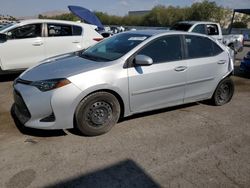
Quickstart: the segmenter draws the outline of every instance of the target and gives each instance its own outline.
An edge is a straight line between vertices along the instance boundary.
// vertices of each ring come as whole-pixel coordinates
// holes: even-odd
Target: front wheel
[[[234,84],[231,78],[227,77],[228,78],[223,79],[218,85],[211,100],[211,101],[214,105],[219,106],[223,105],[227,103],[232,99],[234,92]]]
[[[103,134],[109,131],[117,122],[120,116],[120,106],[119,102],[115,96],[109,93],[105,92],[97,92],[92,94],[91,94],[81,101],[77,108],[75,115],[76,123],[76,127],[85,135],[91,136],[95,136]]]

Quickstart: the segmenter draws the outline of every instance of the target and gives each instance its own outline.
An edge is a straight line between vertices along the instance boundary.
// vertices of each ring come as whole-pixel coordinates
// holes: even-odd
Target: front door
[[[130,108],[132,112],[139,112],[148,110],[153,109],[175,105],[183,103],[184,95],[184,91],[186,79],[186,61],[182,60],[182,50],[181,40],[180,36],[176,35],[170,35],[172,36],[167,36],[156,39],[137,53],[139,55],[147,55],[153,59],[153,64],[150,66],[135,66],[128,68],[129,85],[130,97]]]
[[[6,33],[4,33],[8,35],[8,40],[5,42],[0,43],[0,56],[3,70],[24,69],[28,68],[38,63],[45,58],[44,40],[42,37],[42,24],[31,24],[27,25],[21,26],[11,30]]]

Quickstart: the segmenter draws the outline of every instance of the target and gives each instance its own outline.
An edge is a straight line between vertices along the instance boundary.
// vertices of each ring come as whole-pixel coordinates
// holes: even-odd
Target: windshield
[[[8,25],[4,25],[0,26],[0,31],[1,31],[8,28],[9,27],[10,27],[14,24],[6,24]]]
[[[170,28],[170,30],[185,31],[187,31],[191,28],[192,24],[182,23],[178,23],[176,24]]]
[[[80,55],[82,57],[86,59],[88,59],[96,61],[112,61],[117,59],[123,56],[124,55],[139,44],[145,40],[149,37],[151,36],[147,35],[139,34],[127,33],[123,33],[114,36],[110,38],[106,39],[92,47],[89,48]]]

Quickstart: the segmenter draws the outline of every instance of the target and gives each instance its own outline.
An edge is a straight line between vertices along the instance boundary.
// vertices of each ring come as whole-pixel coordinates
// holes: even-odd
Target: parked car
[[[240,70],[247,73],[250,73],[250,50],[246,55],[241,62],[240,66]]]
[[[241,34],[234,34],[224,35],[223,36],[221,27],[219,23],[211,22],[191,21],[181,21],[183,22],[179,22],[171,27],[170,30],[175,30],[191,32],[199,33],[203,34],[208,35],[216,39],[224,44],[229,47],[236,52],[239,52],[243,50],[243,35]]]
[[[115,125],[119,118],[142,112],[209,99],[216,105],[222,105],[230,101],[234,92],[234,85],[230,77],[233,71],[233,62],[227,47],[215,40],[204,35],[176,31],[144,30],[121,33],[106,39],[85,51],[78,56],[71,55],[56,59],[48,63],[41,64],[26,71],[17,78],[14,83],[14,113],[25,126],[40,129],[64,129],[76,127],[85,135],[99,135],[108,131]]]
[[[100,31],[102,32],[98,32],[102,35],[103,38],[108,38],[114,35],[113,34],[111,31]]]
[[[0,30],[0,73],[9,73],[6,71],[12,71],[16,70],[25,69],[37,64],[44,59],[66,53],[83,50],[96,43],[103,38],[99,33],[95,31],[96,26],[91,25],[87,24],[67,21],[49,20],[36,19],[34,20],[25,20],[15,24],[10,24]]]

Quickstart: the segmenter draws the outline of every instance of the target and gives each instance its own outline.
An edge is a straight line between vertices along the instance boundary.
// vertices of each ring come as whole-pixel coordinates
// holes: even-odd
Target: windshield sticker
[[[144,41],[147,37],[143,36],[145,37],[131,37],[127,40],[141,41]]]

